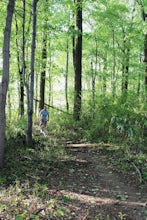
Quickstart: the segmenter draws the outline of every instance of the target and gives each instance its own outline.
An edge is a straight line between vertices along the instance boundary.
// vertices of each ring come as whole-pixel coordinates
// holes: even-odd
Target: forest
[[[69,220],[147,220],[147,215],[147,70],[147,0],[64,0],[60,1],[52,0],[0,0],[0,7],[0,101],[0,220],[36,220],[59,219]],[[47,122],[47,126],[40,130],[40,112],[45,104],[50,117]]]

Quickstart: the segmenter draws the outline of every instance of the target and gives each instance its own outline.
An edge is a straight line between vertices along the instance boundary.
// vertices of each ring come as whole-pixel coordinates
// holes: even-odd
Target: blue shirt
[[[46,117],[49,116],[49,112],[47,110],[43,109],[40,111],[41,120],[46,121],[47,121]]]

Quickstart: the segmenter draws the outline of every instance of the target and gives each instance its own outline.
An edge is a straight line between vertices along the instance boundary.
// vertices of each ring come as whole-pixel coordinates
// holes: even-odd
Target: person
[[[39,114],[40,116],[40,127],[41,131],[44,127],[46,127],[47,122],[49,119],[49,114],[48,109],[47,111],[45,104],[42,110],[41,110]]]

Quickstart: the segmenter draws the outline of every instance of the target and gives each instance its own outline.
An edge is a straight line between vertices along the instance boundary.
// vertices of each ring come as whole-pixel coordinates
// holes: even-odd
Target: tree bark
[[[43,40],[42,55],[42,67],[40,79],[40,97],[39,108],[39,112],[42,109],[45,102],[45,92],[46,76],[46,72],[47,56],[47,43],[48,37],[47,32],[48,16],[47,17],[48,11],[48,0],[46,0],[46,2],[44,10],[44,26]]]
[[[68,39],[67,37],[66,51],[66,66],[65,81],[65,92],[66,106],[67,111],[69,111],[69,107],[68,96],[68,76],[69,62],[69,46]]]
[[[42,66],[41,76],[40,83],[40,97],[39,108],[42,109],[45,101],[45,84],[46,70],[47,54],[47,36],[46,31],[44,34],[43,41],[42,56],[42,63],[43,61]],[[45,31],[47,30],[43,30]]]
[[[144,56],[145,70],[145,95],[146,99],[145,97],[147,103],[147,34],[145,34],[144,45]]]
[[[113,44],[113,69],[111,81],[112,89],[112,95],[114,99],[116,95],[116,58],[115,43],[115,34],[114,30],[112,30]]]
[[[15,0],[9,0],[7,8],[7,14],[5,27],[4,31],[4,35],[3,52],[3,66],[2,81],[0,85],[0,167],[2,167],[4,163],[4,156],[5,138],[6,119],[5,109],[6,105],[6,100],[8,88],[9,80],[9,69],[10,63],[9,65],[10,51],[10,40],[12,21],[15,4]]]
[[[76,29],[77,33],[75,45],[75,66],[74,64],[75,77],[74,102],[74,119],[78,121],[80,119],[81,109],[81,100],[82,82],[82,0],[77,0],[76,3],[77,12],[76,17]]]
[[[20,78],[19,85],[19,114],[21,118],[24,114],[24,88],[23,73],[23,65],[21,63],[21,55],[19,47],[18,38],[19,37],[18,34],[18,24],[16,14],[15,15],[15,19],[16,35],[16,40],[17,56],[17,60],[18,70]],[[24,25],[24,21],[22,26],[23,27]],[[23,29],[22,32],[23,33],[24,33]],[[24,12],[24,7],[23,10]],[[23,52],[23,47],[22,50]]]
[[[32,133],[33,115],[33,109],[34,91],[34,64],[35,56],[36,38],[36,19],[37,15],[36,14],[37,8],[37,4],[38,0],[33,0],[33,14],[32,31],[32,36],[31,51],[31,55],[30,72],[30,83],[28,92],[28,107],[27,112],[28,118],[27,135],[26,139],[27,141],[27,145],[30,146],[32,145]]]
[[[122,71],[122,94],[124,95],[124,99],[126,97],[128,89],[128,84],[129,68],[129,60],[130,52],[129,43],[130,42],[126,41],[126,34],[124,30],[123,31],[123,38],[124,36],[123,45],[123,51],[122,49],[123,54],[123,58]]]

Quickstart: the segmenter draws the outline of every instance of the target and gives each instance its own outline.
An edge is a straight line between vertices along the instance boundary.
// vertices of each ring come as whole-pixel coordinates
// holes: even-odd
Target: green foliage
[[[49,137],[45,139],[37,134],[37,130],[33,138],[41,141],[30,148],[19,145],[14,146],[14,140],[7,151],[6,158],[6,163],[0,179],[0,187],[3,187],[3,192],[1,189],[0,196],[1,198],[0,211],[6,210],[5,211],[9,217],[12,212],[14,219],[40,219],[46,217],[52,219],[68,219],[68,217],[74,215],[70,208],[70,204],[78,203],[78,200],[74,199],[70,194],[65,195],[61,193],[60,198],[56,197],[55,199],[50,191],[50,186],[52,179],[50,178],[50,174],[56,175],[59,172],[64,170],[66,165],[65,161],[68,157],[67,153],[64,147],[65,145],[65,141],[71,140],[78,141],[82,141],[85,134],[85,129],[92,125],[91,113],[86,107],[87,113],[84,119],[84,115],[78,123],[73,121],[71,115],[63,113],[57,114],[55,120],[51,119],[50,123],[48,128],[50,132]],[[137,173],[132,164],[133,161],[141,172],[144,180],[146,181],[147,173],[146,174],[147,166],[147,159],[146,154],[141,154],[139,155],[130,153],[130,155],[126,154],[127,148],[121,146],[124,144],[122,143],[117,147],[113,145],[107,149],[102,146],[102,151],[109,158],[108,162],[121,173],[122,172],[130,172],[130,175],[134,175],[138,178]],[[108,124],[111,122],[113,103],[110,98],[102,99],[96,105],[100,107],[98,112],[101,117],[107,117],[101,128],[103,129],[103,125]],[[111,214],[106,217],[102,211],[95,219],[109,219],[113,218]],[[127,199],[127,194],[116,194],[116,199],[123,201]],[[68,170],[69,178],[73,176],[77,171],[71,167]],[[58,183],[58,189],[64,190],[65,185],[61,179]],[[125,214],[122,212],[116,214],[119,220],[125,218]],[[99,118],[97,122],[101,122],[103,118]],[[83,179],[85,182],[86,179],[83,172]],[[104,133],[103,132],[100,138],[103,138]],[[9,194],[9,200],[5,197]],[[91,121],[87,127],[88,120]],[[95,136],[97,141],[103,140],[101,139],[97,140],[97,136]],[[8,186],[5,188],[2,186]],[[97,115],[95,114],[95,119]]]
[[[81,138],[82,138],[83,130],[81,126],[81,121],[76,122],[73,118],[73,115],[65,112],[66,113],[58,111],[54,112],[54,115],[52,115],[53,119],[52,117],[49,127],[50,125],[50,132],[51,134],[55,134],[59,137],[67,138],[67,136],[69,140],[75,140]]]
[[[25,136],[25,135],[27,124],[26,116],[22,117],[24,118],[18,119],[18,117],[14,117],[14,118],[10,120],[12,121],[8,121],[6,131],[6,137],[8,141],[12,141],[12,139],[21,138]]]
[[[24,218],[22,216],[18,215],[15,217],[15,220],[23,220]]]
[[[81,122],[84,129],[84,137],[89,140],[99,142],[99,141],[103,141],[107,142],[109,137],[109,126],[112,114],[113,106],[113,102],[110,98],[101,96],[101,97],[98,98],[95,103],[95,108],[92,108],[92,105],[90,101],[88,108],[82,108],[87,110],[85,111],[87,112],[83,111]]]
[[[83,138],[89,141],[98,142],[107,142],[122,143],[127,146],[128,149],[138,154],[140,152],[146,152],[146,123],[147,119],[146,114],[146,107],[142,104],[140,104],[138,97],[134,98],[134,96],[128,94],[126,101],[124,103],[124,97],[120,96],[115,100],[110,96],[100,96],[95,99],[94,106],[91,100],[84,105],[82,111],[81,120],[77,122],[74,121],[72,115],[60,112],[54,114],[53,119],[53,124],[51,124],[51,132],[63,137],[67,137],[70,139],[76,139]]]
[[[85,139],[92,142],[117,143],[121,148],[107,151],[108,156],[113,159],[113,155],[117,156],[113,163],[123,171],[127,171],[131,170],[136,176],[139,171],[142,176],[144,181],[147,181],[147,136],[147,110],[145,101],[144,84],[144,66],[142,60],[144,33],[146,28],[141,21],[140,12],[137,8],[133,9],[134,5],[129,5],[127,1],[112,1],[102,0],[98,2],[92,0],[83,2],[83,18],[83,57],[82,61],[83,71],[82,111],[81,120],[77,122],[74,121],[72,115],[55,110],[51,117],[49,124],[49,135],[55,138],[48,138],[48,143],[42,138],[34,133],[34,145],[30,148],[25,148],[25,139],[27,123],[27,118],[18,119],[13,110],[19,102],[18,85],[19,87],[18,66],[22,67],[21,59],[22,55],[22,4],[18,1],[16,2],[15,19],[13,19],[11,45],[11,69],[9,91],[9,98],[6,116],[7,120],[6,134],[7,144],[5,160],[6,164],[0,178],[0,186],[14,184],[14,189],[9,193],[16,198],[11,204],[2,203],[1,210],[12,211],[16,220],[27,219],[36,219],[43,218],[43,214],[39,213],[39,217],[26,210],[26,204],[21,204],[26,211],[17,210],[17,206],[21,203],[22,199],[27,200],[26,191],[29,191],[25,184],[21,189],[20,182],[28,178],[33,187],[32,195],[47,200],[46,205],[50,206],[48,217],[53,218],[63,217],[68,211],[60,206],[57,201],[53,200],[48,203],[50,199],[46,189],[46,176],[55,169],[60,169],[64,168],[64,164],[58,160],[67,156],[62,140],[78,142]],[[42,63],[42,49],[43,37],[42,33],[47,33],[47,47],[48,51],[47,58],[46,92],[45,96],[48,101],[48,92],[53,95],[51,98],[54,104],[64,97],[64,89],[48,91],[53,87],[59,87],[60,82],[64,82],[65,72],[65,66],[67,54],[67,40],[69,40],[68,94],[70,109],[73,105],[73,99],[74,93],[69,95],[69,90],[73,91],[73,68],[72,51],[73,47],[71,39],[77,32],[73,29],[74,19],[71,15],[75,13],[75,7],[73,2],[66,0],[62,2],[54,1],[38,1],[39,6],[37,24],[35,76],[36,99],[38,99],[38,94],[37,90],[39,86],[38,74],[40,74]],[[29,76],[30,56],[31,22],[30,24],[31,0],[26,6],[26,28],[25,32],[26,72],[26,76]],[[122,71],[122,67],[126,54],[123,51],[129,50],[128,95],[121,95]],[[2,49],[4,23],[6,15],[6,1],[2,0],[0,4],[1,19],[0,36],[0,44]],[[96,77],[95,91],[96,95],[92,101],[91,96],[91,83],[92,77]],[[115,98],[111,96],[112,90],[113,72],[115,72],[116,90]],[[71,201],[69,196],[62,197],[63,202]],[[120,212],[118,218],[123,219],[125,218],[124,214]],[[71,176],[74,174],[75,170],[71,168],[69,172]],[[103,219],[103,215],[99,215],[97,219]],[[16,20],[18,27],[18,33],[16,33]],[[17,37],[18,47],[15,43]],[[120,194],[120,200],[124,200]],[[0,70],[0,75],[2,75],[2,70]],[[44,200],[40,202],[44,205]],[[106,219],[111,219],[108,215]],[[138,169],[136,173],[135,166]],[[58,184],[62,186],[62,182]],[[93,70],[91,63],[93,63]],[[105,83],[105,90],[103,87]]]
[[[147,119],[145,112],[145,105],[140,113],[140,106],[138,100],[131,99],[130,101],[130,98],[127,102],[123,103],[120,103],[119,99],[118,101],[114,106],[113,116],[112,117],[110,122],[109,131],[110,135],[114,136],[115,137],[119,136],[126,139],[126,141],[128,141],[130,145],[130,146],[134,146],[134,147],[137,151],[142,150],[144,150],[144,147],[146,143],[145,136],[145,132],[146,128],[145,123]],[[135,103],[137,105],[134,105],[134,101]]]
[[[0,179],[0,184],[6,183],[7,179],[6,180],[6,176],[1,176]]]

